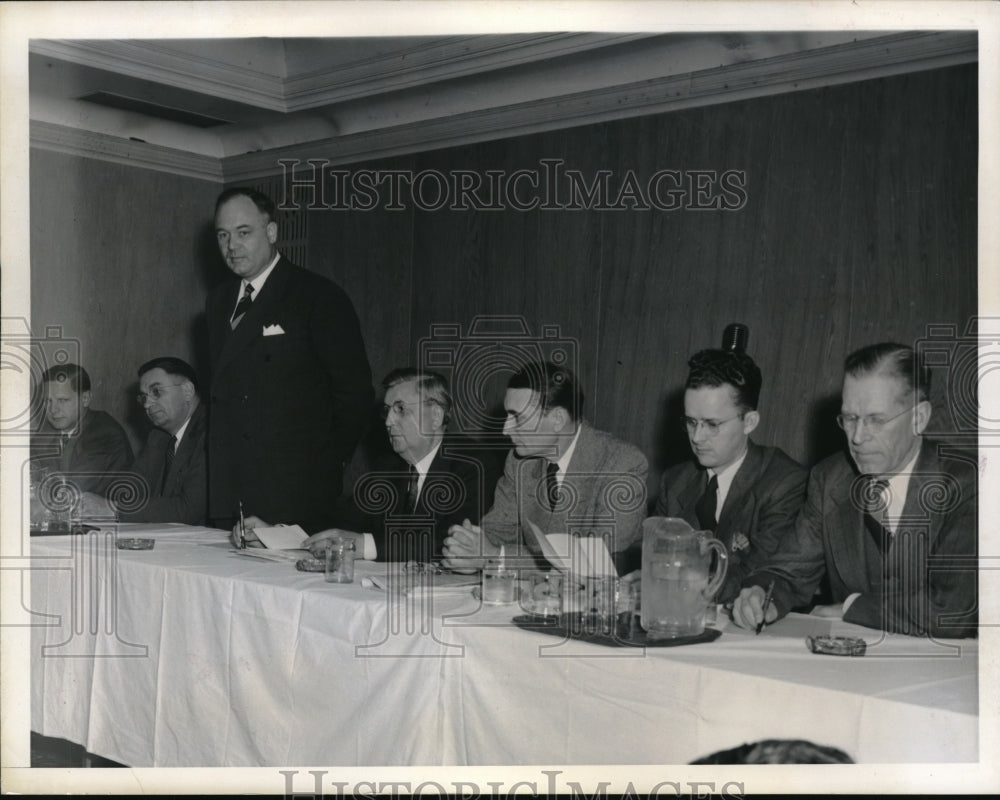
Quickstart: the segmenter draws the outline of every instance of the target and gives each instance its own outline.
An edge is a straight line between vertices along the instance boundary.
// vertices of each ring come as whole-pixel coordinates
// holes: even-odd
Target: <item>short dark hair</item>
[[[547,411],[555,407],[560,407],[566,410],[574,421],[578,421],[582,416],[584,396],[571,370],[563,366],[558,366],[550,362],[533,362],[524,366],[508,380],[508,389],[528,389],[539,394],[542,411]]]
[[[157,369],[161,369],[169,375],[180,376],[191,382],[197,393],[199,385],[197,374],[189,364],[181,359],[167,356],[151,359],[140,366],[137,372],[139,379],[148,372]]]
[[[846,357],[844,364],[844,374],[854,377],[879,373],[896,377],[915,395],[918,401],[928,401],[930,396],[931,373],[912,348],[895,342],[883,342],[858,349]]]
[[[264,193],[251,187],[236,186],[225,190],[218,196],[215,206],[215,211],[217,215],[221,206],[232,198],[240,196],[246,197],[254,203],[258,210],[267,216],[269,221],[276,221],[276,206],[272,199]]]
[[[692,389],[707,387],[731,386],[736,395],[736,402],[744,411],[757,410],[762,383],[761,371],[750,356],[742,352],[717,349],[705,349],[694,354],[688,361],[689,371],[685,388]]]
[[[452,401],[446,378],[437,372],[409,367],[396,368],[386,375],[381,384],[384,391],[400,383],[411,381],[416,381],[422,397],[440,406],[444,411],[444,420],[446,424],[450,421]]]
[[[47,369],[43,375],[43,383],[69,381],[72,389],[78,395],[91,389],[91,381],[88,373],[83,367],[70,363],[60,365],[56,365]]]

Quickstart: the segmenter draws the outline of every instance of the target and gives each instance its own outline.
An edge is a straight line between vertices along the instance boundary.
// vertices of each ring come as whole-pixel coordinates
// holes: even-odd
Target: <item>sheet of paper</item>
[[[309,536],[299,525],[287,525],[285,526],[263,527],[254,527],[254,533],[266,548],[273,550],[281,550],[301,548],[302,542]]]
[[[563,533],[545,534],[529,519],[528,524],[540,547],[545,558],[558,569],[564,572],[570,572],[583,577],[617,576],[617,572],[606,544],[602,538],[595,536],[582,537]]]

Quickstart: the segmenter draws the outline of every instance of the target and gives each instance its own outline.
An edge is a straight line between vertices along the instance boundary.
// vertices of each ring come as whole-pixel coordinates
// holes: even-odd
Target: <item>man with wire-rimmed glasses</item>
[[[726,547],[729,555],[726,581],[716,595],[716,602],[730,602],[738,594],[743,580],[778,548],[781,530],[793,521],[805,497],[807,470],[778,448],[758,445],[749,438],[760,422],[758,405],[762,382],[760,369],[745,351],[708,349],[691,356],[684,397],[684,415],[680,421],[687,433],[694,458],[665,471],[655,513],[659,516],[680,517],[699,530],[710,530]]]
[[[891,342],[868,346],[849,355],[845,362],[841,409],[837,419],[847,438],[847,451],[822,460],[810,473],[807,500],[772,560],[748,578],[733,608],[733,621],[747,628],[776,619],[809,600],[824,573],[828,574],[833,604],[816,607],[812,613],[891,632],[949,638],[976,635],[977,616],[976,538],[977,526],[976,455],[923,436],[931,416],[930,373],[911,348]],[[764,607],[765,586],[774,584],[771,603]]]

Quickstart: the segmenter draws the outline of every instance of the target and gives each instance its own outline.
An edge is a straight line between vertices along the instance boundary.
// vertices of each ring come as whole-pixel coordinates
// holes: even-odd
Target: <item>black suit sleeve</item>
[[[368,422],[374,397],[371,372],[355,309],[344,291],[328,281],[316,281],[315,289],[320,295],[312,306],[309,324],[310,335],[316,356],[324,365],[332,381],[332,395],[330,399],[332,439],[337,449],[333,456],[341,463],[349,461]]]

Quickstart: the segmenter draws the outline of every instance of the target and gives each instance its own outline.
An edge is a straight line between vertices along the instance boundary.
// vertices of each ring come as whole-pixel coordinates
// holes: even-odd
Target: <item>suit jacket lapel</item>
[[[169,495],[177,481],[177,476],[182,473],[195,455],[195,443],[199,437],[200,428],[203,423],[204,409],[200,402],[192,416],[177,448],[166,483],[161,483],[164,487],[164,495]],[[170,447],[169,439],[165,446]],[[165,448],[163,455],[165,463]]]
[[[844,469],[835,476],[826,490],[834,509],[831,519],[824,522],[831,547],[839,551],[834,556],[834,562],[844,565],[847,576],[852,576],[864,585],[868,583],[868,572],[865,565],[864,554],[868,548],[871,537],[864,525],[863,512],[854,501],[851,486],[858,476],[847,462],[848,457],[844,456]]]
[[[925,525],[928,532],[928,553],[933,546],[938,532],[934,517],[929,513],[921,499],[925,492],[925,488],[940,472],[940,465],[930,443],[924,439],[908,485],[901,517],[896,526],[921,528]]]
[[[698,465],[693,470],[687,471],[686,479],[677,490],[678,517],[685,518],[696,518],[694,508],[703,490],[702,484],[705,482],[706,470]]]
[[[236,329],[231,330],[228,315],[224,323],[224,342],[216,369],[216,374],[221,374],[238,353],[262,336],[262,328],[269,314],[284,294],[289,277],[288,262],[281,257],[262,288],[259,295],[253,302],[250,308],[244,315]],[[225,305],[230,315],[235,307],[237,298],[233,295],[231,307]]]
[[[763,460],[763,451],[753,442],[749,440],[747,453],[731,484],[718,520],[715,536],[728,546],[733,533],[733,525],[739,517],[740,511],[746,507],[746,502],[760,471]]]

